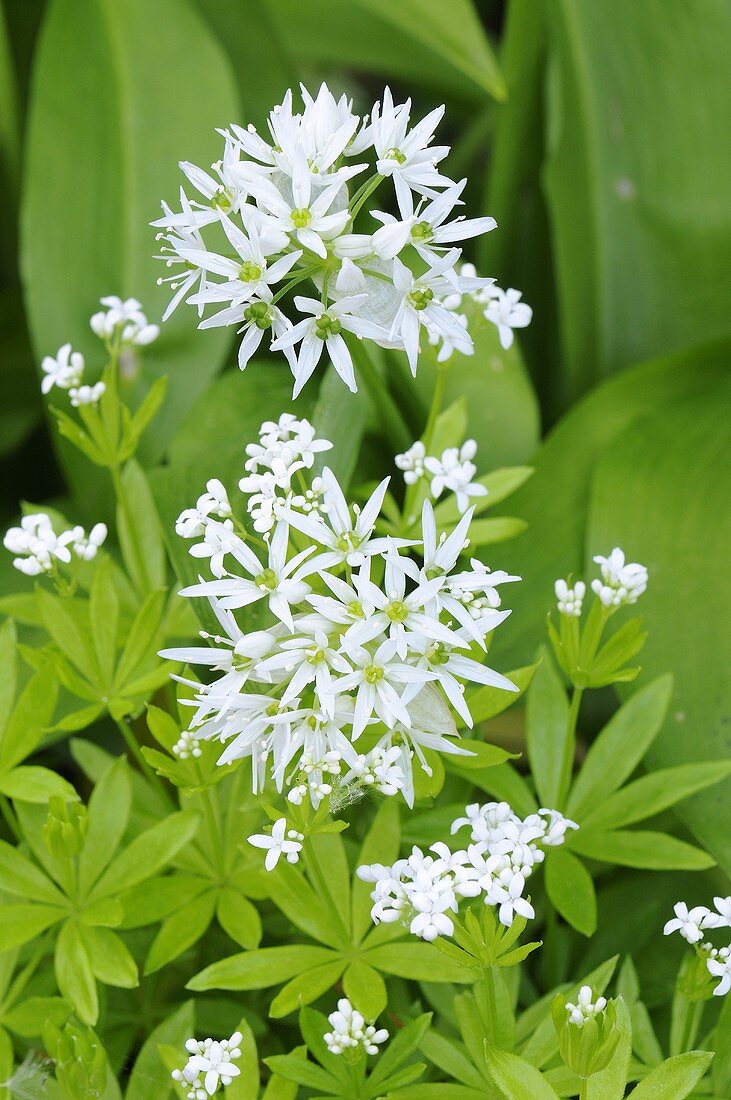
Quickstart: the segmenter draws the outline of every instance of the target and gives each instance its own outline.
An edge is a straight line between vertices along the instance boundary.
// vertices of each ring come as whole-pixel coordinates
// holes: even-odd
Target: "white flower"
[[[591,583],[592,590],[606,607],[617,607],[627,604],[634,604],[646,590],[648,581],[648,572],[646,567],[638,563],[626,563],[624,553],[618,546],[606,557],[596,555],[593,560],[600,566],[601,580],[596,579]]]
[[[711,912],[707,918],[705,926],[715,928],[731,927],[731,896],[727,897],[716,896],[714,899],[714,904],[718,913]]]
[[[400,221],[387,212],[374,211],[372,216],[382,223],[382,227],[373,234],[373,249],[383,259],[390,259],[397,255],[407,243],[412,244],[425,262],[430,263],[439,258],[440,251],[456,242],[481,235],[494,229],[497,224],[494,218],[486,217],[468,220],[461,216],[448,224],[446,220],[457,205],[462,205],[460,197],[468,180],[464,179],[458,183],[450,185],[439,195],[427,202],[423,200],[415,208],[411,189],[399,196]]]
[[[696,906],[689,910],[685,902],[679,902],[674,907],[675,917],[666,923],[663,930],[666,936],[676,931],[690,944],[700,943],[703,939],[703,933],[702,929],[714,926],[708,923],[708,918],[711,914],[708,908],[704,906]]]
[[[295,378],[293,397],[297,397],[303,387],[314,371],[325,348],[338,374],[352,392],[357,392],[352,359],[342,334],[343,330],[357,333],[371,330],[372,326],[365,326],[357,316],[357,307],[365,299],[365,295],[355,295],[342,298],[339,302],[327,306],[318,300],[304,297],[295,297],[295,305],[300,312],[312,314],[310,318],[300,321],[272,343],[272,350],[282,350],[302,341],[293,374]]]
[[[107,536],[107,526],[103,523],[97,523],[92,528],[87,536],[82,528],[75,528],[74,532],[76,536],[72,544],[73,551],[81,560],[90,561],[95,558],[99,548],[104,544]]]
[[[266,850],[265,865],[267,871],[272,871],[278,863],[280,856],[284,855],[289,863],[297,863],[302,847],[303,835],[295,830],[287,828],[286,818],[280,818],[273,824],[271,834],[254,834],[248,838],[248,842],[255,847]]]
[[[559,612],[568,616],[577,618],[581,616],[586,587],[584,581],[577,581],[571,588],[566,580],[560,579],[554,583],[554,589],[557,600],[557,607]]]
[[[4,536],[3,543],[6,549],[16,555],[13,562],[14,567],[28,576],[37,576],[43,573],[50,573],[54,570],[57,560],[68,564],[71,560],[70,544],[77,540],[84,533],[82,528],[74,528],[57,535],[54,531],[50,517],[43,512],[24,516],[19,527],[11,527]]]
[[[714,977],[720,978],[720,982],[713,990],[714,995],[719,996],[725,996],[731,989],[731,948],[721,948],[716,957],[709,958],[706,963],[709,973]]]
[[[414,484],[424,476],[425,469],[424,465],[425,455],[425,448],[423,442],[417,441],[405,452],[395,456],[395,465],[404,472],[404,482],[408,485]]]
[[[339,178],[321,190],[318,194],[314,194],[312,176],[303,151],[297,155],[292,169],[291,188],[288,196],[269,179],[261,176],[249,180],[249,186],[261,210],[265,212],[265,228],[280,231],[295,238],[297,245],[323,258],[327,258],[327,248],[325,242],[341,233],[349,221],[348,208],[332,211],[333,206],[344,181]]]
[[[92,386],[85,385],[77,387],[72,387],[69,391],[70,402],[73,407],[96,405],[99,401],[106,391],[106,384],[100,381]]]
[[[206,527],[211,516],[226,520],[231,517],[232,511],[226,490],[220,480],[213,478],[206,483],[206,492],[199,497],[194,507],[182,511],[176,521],[175,530],[180,537],[188,539],[200,537],[204,535]]]
[[[337,1004],[337,1010],[328,1016],[328,1021],[333,1031],[324,1034],[323,1038],[331,1054],[339,1055],[348,1050],[362,1048],[366,1054],[375,1055],[378,1051],[378,1045],[388,1040],[388,1031],[384,1029],[377,1029],[372,1025],[367,1024],[362,1014],[355,1009],[347,998],[341,998]]]
[[[374,715],[391,728],[397,721],[409,728],[411,724],[411,719],[407,708],[401,697],[405,684],[421,684],[433,678],[433,674],[397,660],[397,643],[389,638],[380,644],[374,654],[358,644],[347,644],[346,651],[354,670],[336,681],[333,689],[336,694],[355,689],[356,695],[353,719],[352,740],[356,740]]]
[[[100,300],[105,309],[94,314],[90,321],[91,328],[102,340],[109,341],[117,336],[121,345],[147,345],[154,341],[159,334],[159,326],[149,323],[142,309],[140,302],[133,298],[123,300],[116,296],[106,296]]]
[[[388,334],[389,340],[405,349],[412,373],[416,374],[419,349],[419,333],[422,325],[430,332],[436,332],[453,340],[457,346],[461,345],[471,349],[472,340],[452,314],[440,304],[439,296],[447,293],[451,285],[447,276],[454,276],[453,269],[459,254],[458,249],[452,249],[445,255],[432,263],[424,274],[416,277],[397,257],[393,261],[393,283],[399,297],[399,303]]]
[[[568,1001],[565,1006],[570,1023],[578,1027],[583,1027],[586,1022],[604,1012],[607,1002],[605,998],[597,995],[596,1001],[591,1002],[594,995],[590,986],[586,985],[580,988],[576,1005]]]
[[[520,301],[521,292],[511,288],[505,291],[496,286],[489,288],[489,300],[484,312],[484,317],[497,326],[501,345],[506,350],[510,348],[514,339],[514,329],[527,327],[530,323],[532,318],[532,309],[527,304]]]
[[[207,1038],[201,1042],[192,1038],[187,1040],[185,1046],[189,1056],[186,1066],[181,1070],[174,1070],[171,1075],[174,1080],[190,1090],[186,1092],[187,1100],[204,1100],[218,1091],[219,1085],[226,1087],[241,1071],[233,1062],[242,1056],[239,1046],[242,1039],[241,1032],[235,1032],[226,1040],[214,1040]]]
[[[440,458],[427,456],[424,461],[425,468],[432,475],[431,490],[433,496],[436,500],[445,489],[455,493],[459,510],[463,513],[468,509],[470,497],[485,496],[488,491],[485,486],[473,481],[478,468],[472,462],[477,450],[476,440],[468,440],[459,448],[449,448],[443,452]]]
[[[73,352],[70,343],[66,343],[59,350],[56,357],[46,356],[42,359],[41,367],[44,374],[41,384],[42,393],[47,395],[54,386],[63,389],[68,390],[79,386],[83,375],[85,365],[83,355],[78,352]]]

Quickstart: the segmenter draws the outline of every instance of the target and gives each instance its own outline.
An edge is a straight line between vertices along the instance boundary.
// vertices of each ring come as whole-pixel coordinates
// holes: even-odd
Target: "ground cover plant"
[[[3,325],[12,337],[1,413],[7,474],[0,641],[0,1098],[186,1100],[317,1097],[470,1100],[731,1098],[731,846],[727,723],[728,586],[725,582],[728,315],[721,247],[731,225],[720,136],[702,104],[726,101],[731,18],[720,1],[677,5],[684,55],[662,5],[550,3],[353,3],[227,5],[161,0],[157,28],[142,0],[54,0],[3,15],[4,196],[21,229],[4,240]],[[659,87],[671,98],[670,137],[655,118]]]

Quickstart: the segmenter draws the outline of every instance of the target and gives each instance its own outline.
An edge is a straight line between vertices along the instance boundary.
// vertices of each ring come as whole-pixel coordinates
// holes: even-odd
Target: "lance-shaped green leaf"
[[[170,861],[175,855],[193,836],[198,826],[199,818],[194,814],[180,812],[171,815],[138,835],[131,842],[109,865],[93,889],[91,898],[101,898],[113,893],[117,894],[153,875]]]
[[[169,1072],[161,1059],[158,1048],[164,1045],[175,1047],[179,1054],[179,1064],[185,1064],[185,1041],[194,1034],[194,1002],[190,1000],[185,1002],[161,1022],[150,1034],[144,1043],[132,1069],[125,1095],[125,1100],[161,1100],[161,1081],[169,1081]]]
[[[294,975],[332,961],[337,957],[335,952],[321,947],[305,945],[264,948],[234,955],[211,964],[199,973],[188,983],[187,988],[199,991],[211,989],[245,990],[262,989],[288,980]]]
[[[652,870],[703,870],[716,865],[713,857],[693,845],[662,833],[643,830],[623,830],[603,831],[587,829],[580,829],[567,840],[568,847],[589,858],[623,866]]]
[[[666,1060],[652,1070],[630,1093],[630,1100],[683,1100],[690,1095],[707,1070],[713,1057],[712,1052],[692,1051]]]
[[[613,794],[584,817],[582,824],[588,828],[619,828],[655,815],[698,792],[719,782],[731,773],[731,761],[712,761],[706,763],[688,764],[660,770],[639,778]]]
[[[516,1055],[489,1046],[486,1051],[486,1056],[490,1075],[503,1094],[513,1100],[557,1100],[557,1094],[550,1086],[541,1072],[532,1065]]]
[[[547,651],[543,650],[541,661],[532,680],[527,696],[526,721],[526,738],[532,773],[543,805],[559,808],[562,791],[563,777],[566,772],[566,755],[570,750],[568,722],[569,708],[564,688]]]
[[[591,876],[582,863],[569,851],[559,848],[547,852],[545,872],[545,880],[548,896],[558,912],[574,927],[586,936],[591,936],[596,929],[597,915],[597,905],[596,894]]]

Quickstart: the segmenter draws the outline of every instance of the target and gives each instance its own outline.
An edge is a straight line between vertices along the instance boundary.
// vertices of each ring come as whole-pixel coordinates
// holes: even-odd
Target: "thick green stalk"
[[[584,689],[575,686],[572,696],[567,719],[567,733],[562,764],[562,770],[560,794],[558,801],[558,809],[562,808],[570,786],[575,756],[577,721]]]

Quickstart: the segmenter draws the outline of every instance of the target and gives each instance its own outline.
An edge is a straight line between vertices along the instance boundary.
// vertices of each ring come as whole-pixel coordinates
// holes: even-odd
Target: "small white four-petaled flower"
[[[254,834],[247,839],[251,845],[266,850],[265,865],[267,871],[272,871],[283,854],[289,863],[296,863],[299,859],[299,854],[302,849],[303,834],[293,829],[288,829],[286,818],[282,817],[273,824],[271,834]]]

